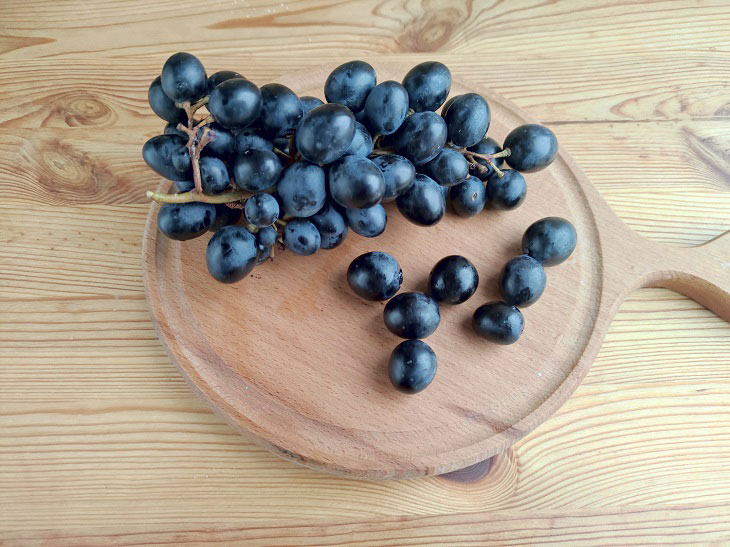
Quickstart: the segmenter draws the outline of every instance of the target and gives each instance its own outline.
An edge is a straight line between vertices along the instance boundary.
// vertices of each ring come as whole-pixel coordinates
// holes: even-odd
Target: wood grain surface
[[[162,350],[145,306],[140,257],[146,207],[144,192],[158,181],[140,159],[140,145],[163,126],[146,105],[146,87],[171,51],[195,51],[211,71],[232,67],[260,84],[296,69],[360,58],[412,63],[433,58],[447,63],[456,75],[498,91],[550,126],[619,216],[640,233],[662,242],[694,246],[730,229],[730,83],[730,13],[725,2],[443,2],[433,1],[167,2],[25,2],[5,0],[0,15],[0,171],[4,199],[0,206],[0,539],[7,545],[67,545],[238,542],[254,545],[468,545],[567,542],[582,544],[730,542],[730,326],[699,304],[662,288],[635,290],[616,316],[596,361],[580,387],[556,415],[495,460],[486,475],[468,483],[441,477],[392,482],[370,482],[330,477],[283,461],[239,435],[195,397]]]

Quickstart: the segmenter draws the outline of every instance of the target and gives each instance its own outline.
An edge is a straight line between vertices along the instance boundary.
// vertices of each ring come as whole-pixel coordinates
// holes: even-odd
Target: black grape
[[[296,145],[299,152],[304,158],[314,163],[325,164],[333,162],[345,154],[352,141],[355,130],[355,120],[351,111],[346,107],[339,104],[324,104],[313,109],[303,117],[296,133]]]
[[[303,115],[307,113],[314,108],[323,104],[324,104],[322,100],[316,97],[310,96],[301,96],[300,99],[303,111]]]
[[[507,345],[516,342],[520,337],[524,328],[524,319],[522,314],[517,307],[501,302],[491,302],[481,306],[474,312],[472,321],[473,329],[477,334],[490,341],[500,344]]]
[[[257,247],[255,238],[252,233],[240,226],[233,225],[220,228],[210,239],[206,251],[206,262],[209,273],[218,281],[226,283],[233,283],[240,280],[250,273],[256,265],[257,257]]]
[[[393,201],[399,195],[408,189],[413,183],[416,173],[415,168],[411,162],[406,158],[402,156],[394,154],[383,154],[371,158],[374,164],[380,169],[383,174],[385,185],[385,191],[382,202],[388,202]]]
[[[324,204],[327,196],[324,170],[318,165],[305,161],[293,162],[286,168],[281,176],[277,188],[284,212],[288,215],[296,217],[308,217],[318,212]]]
[[[386,81],[377,85],[370,93],[365,101],[364,110],[365,125],[375,134],[387,135],[396,132],[405,119],[408,111],[408,94],[402,85],[394,81]]]
[[[443,187],[427,176],[419,173],[415,177],[414,183],[407,191],[397,197],[396,202],[399,211],[412,223],[423,226],[430,226],[436,224],[443,218],[445,211],[445,199],[442,191]]]
[[[371,207],[359,209],[346,209],[346,216],[349,227],[356,233],[364,237],[370,238],[379,236],[385,231],[387,223],[387,215],[385,209],[380,203]]]
[[[365,126],[359,122],[355,122],[355,132],[351,143],[345,154],[348,155],[353,155],[365,157],[369,156],[373,149],[373,141],[369,132]]]
[[[490,124],[491,116],[488,104],[480,95],[473,93],[468,93],[456,97],[444,116],[448,129],[448,139],[458,147],[467,147],[475,145],[485,136]]]
[[[492,155],[501,151],[501,147],[495,140],[490,137],[485,137],[476,144],[468,148],[469,151],[484,155]],[[477,177],[484,181],[494,172],[492,167],[484,160],[480,158],[475,158],[476,162],[488,168],[483,172],[476,172]],[[504,162],[504,158],[497,158],[492,161],[498,168],[502,166]]]
[[[143,145],[142,154],[145,161],[154,171],[163,177],[173,181],[192,180],[192,167],[189,153],[186,147],[187,140],[177,135],[168,134],[154,137],[149,140]]]
[[[432,349],[424,341],[415,339],[402,342],[392,352],[389,361],[389,378],[392,384],[398,391],[410,395],[415,394],[425,389],[434,379],[437,369],[437,358]]]
[[[235,142],[235,149],[239,154],[252,149],[265,150],[273,152],[274,146],[272,142],[259,135],[254,130],[247,129],[236,133],[234,138]]]
[[[347,278],[348,284],[355,294],[366,300],[375,301],[386,301],[395,295],[400,289],[403,279],[403,272],[397,260],[390,254],[376,251],[364,253],[353,260],[347,270]]]
[[[224,204],[216,204],[215,206],[216,216],[214,222],[209,226],[209,231],[214,232],[225,226],[236,224],[241,217],[243,212],[242,209],[229,207]]]
[[[230,183],[230,176],[225,163],[218,158],[211,156],[206,156],[199,159],[201,182],[203,193],[210,195],[220,194],[228,188]]]
[[[499,286],[503,300],[508,304],[520,307],[526,307],[537,301],[545,289],[546,277],[544,269],[540,262],[528,255],[520,255],[507,262],[500,275]]]
[[[394,334],[403,338],[412,339],[426,338],[436,330],[440,322],[440,313],[439,306],[435,299],[421,292],[403,292],[392,298],[386,305],[384,309],[384,320],[387,328]]]
[[[257,249],[256,265],[259,265],[265,262],[271,255],[272,250],[272,246],[263,245],[257,241],[256,245]]]
[[[479,283],[479,275],[473,264],[465,257],[458,255],[452,255],[439,260],[430,272],[429,279],[429,291],[431,296],[440,303],[445,303],[454,305],[463,303],[475,293]]]
[[[456,214],[462,217],[468,217],[475,216],[483,210],[486,202],[486,193],[484,185],[482,181],[476,177],[468,177],[466,180],[450,188],[449,196],[452,207]]]
[[[258,125],[269,138],[282,137],[293,131],[297,126],[303,115],[303,109],[299,97],[290,89],[282,84],[271,83],[260,87],[261,99],[261,111]]]
[[[268,246],[273,246],[276,242],[278,237],[278,233],[276,229],[272,226],[265,226],[260,229],[256,234],[257,243],[261,245]]]
[[[345,63],[334,69],[325,82],[324,90],[326,99],[330,103],[338,103],[348,107],[351,111],[356,112],[362,109],[368,95],[376,83],[376,73],[372,66],[365,62],[356,60]]]
[[[211,139],[202,151],[200,155],[211,155],[223,159],[228,159],[236,155],[236,141],[232,133],[216,123],[213,123],[208,126],[209,130],[209,136]],[[202,132],[198,133],[202,136]]]
[[[243,129],[252,123],[258,116],[261,110],[261,95],[257,86],[249,81],[244,79],[237,78],[223,81],[211,91],[207,108],[219,124],[228,129]]]
[[[469,163],[463,155],[454,149],[448,148],[444,148],[434,159],[427,163],[422,168],[423,172],[428,175],[441,185],[448,186],[452,186],[461,182],[468,176],[469,168]]]
[[[208,77],[207,84],[207,92],[210,93],[216,86],[224,81],[237,78],[244,79],[244,76],[237,72],[228,70],[224,70],[215,73]]]
[[[306,256],[312,255],[319,250],[321,243],[321,235],[313,223],[305,219],[295,219],[288,222],[283,231],[282,238],[285,246],[296,254]]]
[[[503,172],[504,176],[500,178],[494,173],[488,177],[486,187],[486,196],[489,203],[492,208],[500,210],[510,210],[519,207],[525,199],[527,191],[527,186],[523,177],[518,171],[511,169],[505,169]]]
[[[247,199],[244,208],[245,217],[248,222],[256,227],[264,227],[271,226],[279,217],[280,210],[278,201],[272,195],[265,193],[257,193]]]
[[[344,240],[348,233],[348,227],[344,217],[342,215],[331,201],[327,201],[320,211],[308,219],[316,226],[321,236],[321,243],[320,248],[325,249],[331,249],[340,245]]]
[[[158,213],[157,222],[160,232],[172,239],[182,241],[195,238],[205,233],[215,220],[216,212],[214,205],[200,202],[192,202],[178,204],[166,203],[161,206]]]
[[[551,164],[557,155],[558,147],[557,137],[548,128],[535,124],[528,124],[517,127],[509,133],[504,142],[504,148],[510,148],[511,154],[506,161],[512,168],[522,172],[533,172],[541,170]]]
[[[184,138],[187,142],[189,136],[185,132],[177,128],[178,122],[170,122],[165,125],[163,133],[167,135],[168,134],[172,134],[180,136]]]
[[[448,110],[458,96],[458,95],[450,98],[444,103],[442,108],[441,111],[441,116],[445,116]]]
[[[576,230],[568,220],[558,217],[547,217],[535,222],[529,226],[523,236],[522,243],[523,252],[538,260],[544,266],[552,266],[564,262],[572,253],[576,247],[577,239]]]
[[[250,149],[238,155],[233,164],[233,171],[235,183],[239,188],[252,192],[258,192],[267,190],[276,184],[281,173],[282,167],[280,162],[275,153],[267,150]]]
[[[451,85],[451,75],[449,69],[440,62],[431,61],[421,63],[412,68],[403,79],[403,85],[409,96],[410,107],[416,112],[437,110],[444,102],[449,93]]]
[[[194,55],[182,51],[171,56],[164,64],[161,75],[161,86],[167,96],[175,102],[194,102],[204,96],[207,90],[207,78],[205,70],[201,62]]]
[[[154,113],[164,120],[175,124],[186,121],[186,115],[184,110],[177,107],[174,101],[165,94],[162,88],[160,75],[150,84],[148,92],[148,101]]]
[[[191,191],[194,187],[194,180],[185,181],[174,181],[173,184],[176,192],[186,192]]]
[[[394,136],[394,142],[397,153],[406,157],[418,166],[433,159],[442,150],[447,138],[447,127],[443,118],[434,112],[426,111],[408,116]]]
[[[385,192],[385,183],[382,172],[373,162],[366,158],[358,156],[345,156],[332,165],[329,172],[329,190],[334,201],[344,207],[355,209],[370,207],[380,202]]]

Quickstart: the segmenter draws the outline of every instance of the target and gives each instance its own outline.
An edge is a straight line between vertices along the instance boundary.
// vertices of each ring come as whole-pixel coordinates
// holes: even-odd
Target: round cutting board
[[[366,239],[351,232],[341,246],[305,258],[283,251],[234,286],[217,283],[208,275],[204,258],[209,235],[183,243],[160,236],[156,228],[157,204],[150,205],[143,255],[148,304],[160,337],[173,361],[200,395],[231,424],[282,457],[322,470],[359,478],[402,478],[444,473],[468,466],[502,451],[549,417],[574,391],[593,360],[613,314],[630,291],[642,285],[664,285],[691,296],[726,317],[730,317],[730,238],[724,237],[698,248],[673,250],[634,235],[610,210],[562,148],[556,162],[543,171],[526,175],[528,194],[523,206],[513,211],[488,211],[467,220],[449,212],[437,226],[426,228],[411,224],[389,203],[387,232],[375,239]],[[425,290],[430,269],[441,257],[459,253],[474,262],[481,279],[476,295],[460,306],[441,306],[442,324],[427,341],[439,358],[435,381],[423,392],[409,397],[394,390],[388,380],[387,365],[390,352],[401,341],[383,326],[383,303],[365,302],[346,286],[346,268],[357,255],[374,250],[389,252],[400,262],[404,276],[402,291]],[[516,345],[498,346],[475,336],[470,325],[472,313],[479,305],[498,298],[497,277],[505,261],[520,253],[521,235],[532,222],[547,216],[561,216],[572,221],[578,231],[578,246],[567,263],[547,269],[547,288],[538,303],[523,309],[526,330]],[[501,142],[512,127],[534,121],[514,104],[494,93],[456,79],[450,93],[478,92],[487,99],[493,112],[489,135]],[[299,94],[321,96],[323,84],[332,66],[279,79]],[[379,80],[401,80],[409,66],[376,66]]]

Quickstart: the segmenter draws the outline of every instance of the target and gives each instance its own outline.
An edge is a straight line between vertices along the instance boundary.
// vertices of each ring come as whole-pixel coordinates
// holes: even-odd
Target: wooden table
[[[597,361],[578,391],[554,417],[493,462],[488,474],[473,473],[466,482],[440,477],[398,482],[361,482],[328,476],[282,461],[234,432],[198,400],[169,361],[155,335],[145,303],[140,263],[140,242],[148,206],[144,194],[158,180],[141,160],[140,145],[164,125],[148,109],[145,90],[171,52],[195,51],[211,71],[232,67],[261,85],[290,70],[351,59],[442,60],[461,78],[484,84],[511,99],[550,126],[620,216],[636,230],[653,239],[680,245],[696,245],[730,228],[730,13],[725,2],[571,2],[305,1],[267,3],[253,0],[35,2],[4,0],[0,15],[0,306],[0,538],[8,544],[63,545],[202,542],[325,545],[472,545],[552,542],[601,543],[730,541],[730,326],[697,304],[664,289],[637,290],[619,311]]]

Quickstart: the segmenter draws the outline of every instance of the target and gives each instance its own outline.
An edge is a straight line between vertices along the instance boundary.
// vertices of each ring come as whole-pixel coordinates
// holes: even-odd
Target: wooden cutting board
[[[317,469],[360,478],[403,478],[444,473],[468,466],[502,451],[550,416],[573,392],[591,365],[613,315],[630,291],[641,286],[664,286],[688,295],[726,319],[730,319],[730,236],[724,235],[698,248],[678,249],[651,242],[632,232],[614,215],[574,162],[562,150],[554,164],[542,172],[526,175],[529,195],[521,208],[505,212],[489,211],[467,220],[450,213],[436,227],[424,228],[409,224],[391,203],[387,231],[375,240],[351,233],[341,247],[306,258],[283,252],[236,285],[221,285],[208,276],[204,257],[208,236],[181,243],[159,236],[156,228],[157,204],[151,204],[145,236],[143,254],[148,303],[160,337],[173,361],[200,395],[230,423],[281,456]],[[403,290],[425,290],[430,267],[447,254],[463,254],[476,265],[482,282],[474,298],[457,307],[442,306],[442,323],[427,341],[439,358],[439,368],[433,384],[421,394],[406,397],[388,384],[387,363],[390,352],[401,340],[388,332],[382,321],[383,304],[362,301],[348,289],[344,275],[351,259],[370,250],[388,251],[398,259],[404,271]],[[580,239],[574,255],[565,263],[547,270],[548,284],[542,299],[524,311],[526,326],[521,341],[511,346],[498,346],[479,339],[470,328],[471,315],[478,305],[498,298],[495,281],[504,262],[519,253],[521,236],[529,224],[546,216],[562,216],[574,222]],[[512,103],[486,89],[456,81],[451,93],[480,92],[492,107],[491,135],[500,142],[513,126],[535,121]],[[284,77],[281,81],[299,93],[319,96],[330,67]],[[400,80],[409,66],[376,66],[380,80]]]

